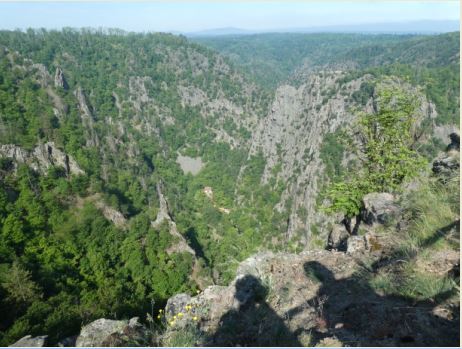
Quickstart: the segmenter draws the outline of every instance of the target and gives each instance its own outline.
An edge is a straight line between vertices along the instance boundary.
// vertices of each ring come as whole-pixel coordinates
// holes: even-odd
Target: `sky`
[[[130,31],[160,31],[191,32],[217,28],[233,27],[251,30],[302,28],[359,24],[427,20],[460,20],[460,1],[404,1],[399,1],[228,1],[176,1],[128,2],[72,2],[68,1],[54,2],[0,2],[0,29],[14,29],[39,28],[58,29],[64,27],[118,28]]]

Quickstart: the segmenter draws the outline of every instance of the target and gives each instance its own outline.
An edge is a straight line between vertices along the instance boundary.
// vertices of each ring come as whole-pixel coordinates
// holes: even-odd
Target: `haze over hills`
[[[309,26],[301,28],[272,28],[261,30],[254,30],[231,27],[210,29],[194,32],[183,32],[188,37],[208,37],[230,35],[247,35],[267,33],[358,33],[381,34],[387,33],[390,34],[432,34],[459,31],[460,27],[460,22],[455,20],[420,20],[418,21],[371,23],[342,25],[320,26]]]
[[[68,29],[57,30],[0,31],[0,314],[0,345],[155,346],[408,346],[458,345],[459,335],[459,219],[460,35],[458,31],[436,35],[332,33],[272,33],[245,35],[231,28],[214,31],[215,35],[189,37],[160,33],[128,33],[121,30]]]

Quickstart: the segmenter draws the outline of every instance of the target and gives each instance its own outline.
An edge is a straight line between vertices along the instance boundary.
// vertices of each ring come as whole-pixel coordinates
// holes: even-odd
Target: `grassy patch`
[[[372,288],[382,295],[391,295],[400,296],[417,301],[430,300],[437,300],[440,296],[451,292],[455,289],[456,285],[454,280],[446,276],[437,276],[427,273],[415,271],[415,266],[411,264],[407,264],[402,272],[398,273],[394,272],[380,272],[369,282]]]
[[[407,207],[406,215],[410,222],[409,229],[398,237],[399,245],[400,250],[408,254],[413,254],[418,253],[425,249],[440,250],[446,248],[458,248],[459,243],[454,244],[453,240],[454,236],[450,236],[451,228],[458,216],[460,204],[459,177],[450,180],[445,184],[432,180],[428,180],[421,184],[420,189],[409,194],[403,201],[403,207]]]
[[[433,264],[438,257],[437,253],[448,253],[459,250],[459,227],[457,223],[459,208],[459,176],[446,182],[442,183],[435,179],[429,178],[421,181],[419,189],[410,193],[403,199],[401,204],[405,211],[405,219],[409,224],[403,231],[395,232],[392,257],[394,261],[389,268],[380,270],[369,282],[370,286],[382,295],[395,295],[405,297],[414,301],[435,300],[450,295],[457,290],[457,284],[455,280],[444,274],[445,270],[437,270],[431,272],[421,267]]]

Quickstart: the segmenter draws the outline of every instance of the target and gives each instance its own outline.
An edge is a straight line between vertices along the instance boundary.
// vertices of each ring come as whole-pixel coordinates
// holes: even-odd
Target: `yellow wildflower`
[[[162,313],[164,311],[161,309],[160,308],[159,313]]]
[[[179,314],[178,312],[178,317],[182,317],[183,315],[183,313],[181,311]]]
[[[194,321],[198,321],[198,317],[196,316],[194,316],[193,319]]]
[[[160,313],[157,317],[157,319],[160,319],[161,317]]]

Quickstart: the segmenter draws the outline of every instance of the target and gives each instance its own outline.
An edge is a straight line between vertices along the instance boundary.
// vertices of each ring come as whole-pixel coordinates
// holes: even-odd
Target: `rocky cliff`
[[[431,90],[435,76],[417,69],[412,80],[398,66],[382,71],[353,70],[362,66],[355,50],[343,64],[311,66],[309,60],[295,70],[292,77],[271,89],[243,74],[226,57],[178,36],[159,34],[109,33],[68,30],[53,32],[0,32],[0,309],[5,315],[0,321],[0,344],[31,345],[204,345],[431,345],[456,343],[457,306],[455,286],[458,273],[458,221],[455,172],[459,171],[457,126],[447,123],[458,107],[449,101],[457,89],[450,85]],[[372,193],[363,198],[363,209],[354,231],[346,228],[342,217],[320,213],[320,191],[341,172],[347,177],[356,175],[350,172],[356,115],[377,111],[376,87],[384,83],[394,84],[414,94],[419,116],[414,132],[416,147],[430,159],[451,133],[452,144],[433,164],[434,177],[424,177],[406,185],[405,194]],[[195,171],[184,170],[181,159],[193,159],[199,163]],[[26,285],[29,298],[17,292],[17,285]],[[13,266],[21,279],[9,277]],[[417,84],[432,81],[421,90]],[[436,70],[444,76],[452,70]]]
[[[290,239],[297,235],[303,245],[307,245],[312,234],[311,227],[316,224],[319,230],[329,222],[329,218],[322,214],[316,204],[322,185],[329,179],[326,175],[325,164],[320,155],[326,136],[340,130],[354,130],[356,117],[360,112],[371,113],[374,109],[374,94],[372,90],[363,103],[357,103],[355,96],[363,90],[363,86],[375,84],[373,76],[365,75],[344,83],[345,71],[324,71],[310,74],[299,87],[284,85],[277,88],[269,114],[260,121],[255,131],[250,150],[250,155],[262,151],[266,162],[261,182],[266,183],[275,175],[278,183],[285,183],[285,189],[282,194],[280,203],[275,208],[281,212],[289,204],[289,215],[286,239]],[[428,138],[435,126],[433,121],[437,116],[435,106],[420,93],[417,97],[419,101],[419,116],[416,128],[425,121],[432,127],[419,131]],[[342,165],[346,167],[347,163],[352,160],[350,149],[354,144],[348,144],[343,155]],[[404,84],[409,91],[416,91],[412,86]],[[403,84],[398,80],[388,82],[390,84]]]

